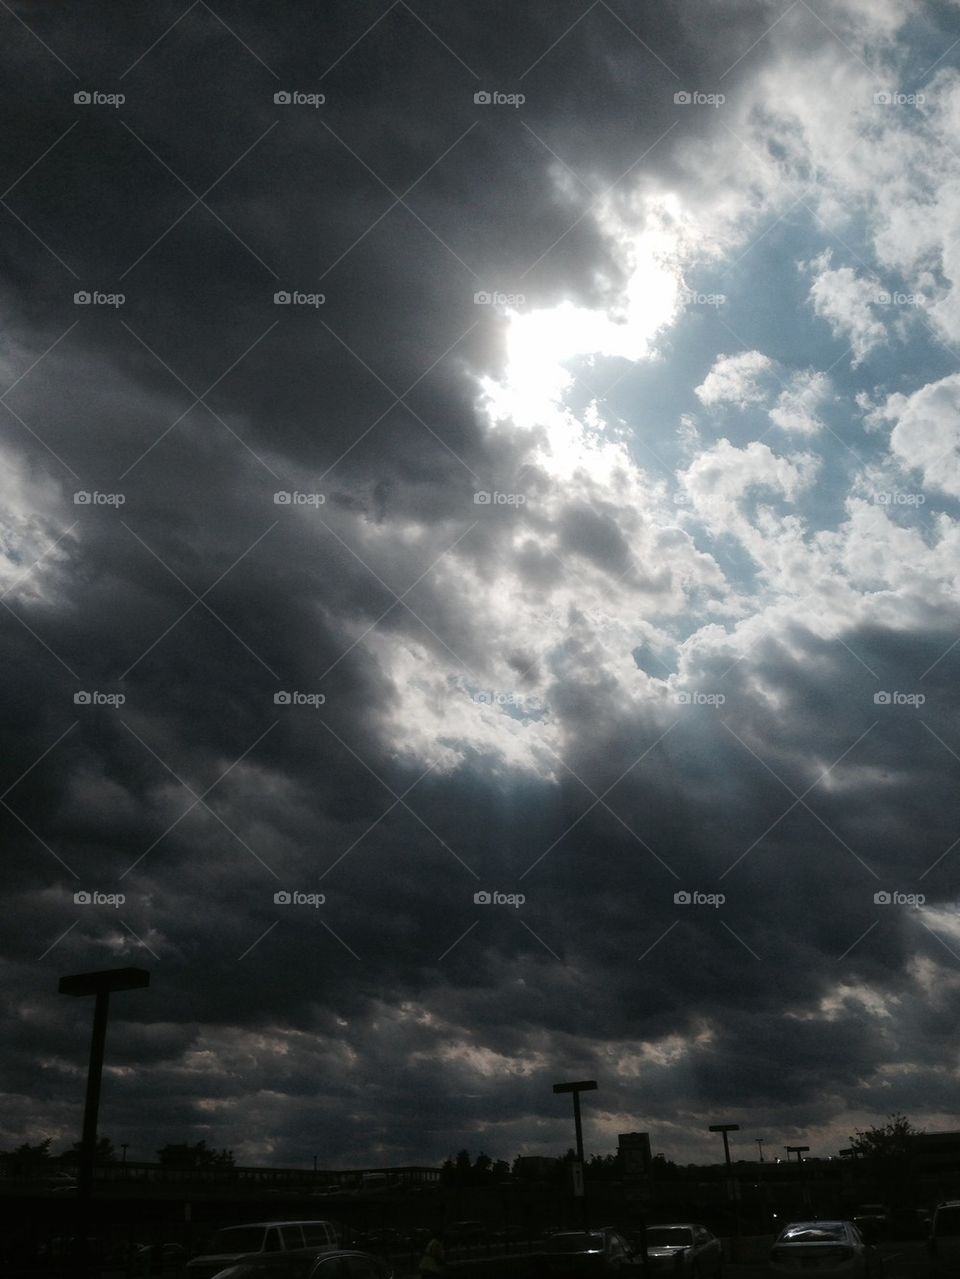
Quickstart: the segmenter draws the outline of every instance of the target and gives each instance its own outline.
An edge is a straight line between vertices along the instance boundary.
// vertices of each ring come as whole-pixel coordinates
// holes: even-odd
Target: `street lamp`
[[[95,996],[93,1024],[88,1069],[77,1186],[79,1203],[86,1205],[91,1193],[102,1073],[109,1005],[109,992],[144,988],[149,985],[150,975],[145,969],[128,967],[62,977],[59,982],[59,993],[75,996]]]
[[[718,1124],[709,1126],[709,1131],[721,1133],[723,1138],[724,1154],[728,1180],[729,1192],[733,1199],[734,1207],[734,1227],[735,1241],[739,1241],[740,1233],[740,1216],[739,1201],[737,1197],[734,1181],[728,1141],[728,1133],[732,1131],[739,1131],[741,1127],[737,1124]],[[735,1242],[735,1252],[737,1251]]]
[[[574,1194],[581,1198],[583,1207],[583,1226],[585,1233],[588,1228],[588,1222],[583,1167],[584,1169],[584,1157],[580,1102],[580,1091],[597,1090],[597,1082],[592,1080],[553,1084],[553,1093],[573,1093],[573,1101],[578,1171],[574,1175]]]

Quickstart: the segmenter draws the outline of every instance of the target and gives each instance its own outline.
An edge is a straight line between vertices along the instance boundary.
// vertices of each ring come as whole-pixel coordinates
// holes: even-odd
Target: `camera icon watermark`
[[[473,501],[475,505],[493,505],[518,507],[526,504],[527,500],[526,495],[519,493],[504,493],[497,491],[478,491],[473,494]]]
[[[105,93],[97,90],[92,91],[78,90],[73,93],[73,102],[77,105],[104,105],[111,106],[117,109],[125,103],[127,97],[122,93]]]
[[[674,703],[678,705],[695,705],[710,706],[716,708],[725,704],[726,700],[725,694],[717,692],[710,692],[699,690],[679,691],[673,695]]]
[[[705,293],[684,288],[679,291],[679,303],[685,307],[711,307],[718,308],[724,305],[728,297],[722,293]]]
[[[526,899],[525,894],[507,893],[496,891],[479,890],[473,893],[473,902],[478,905],[506,905],[517,909],[525,903]]]
[[[873,101],[874,105],[897,106],[923,106],[927,100],[924,93],[904,93],[896,91],[878,91],[873,94]]]
[[[676,890],[673,895],[673,902],[677,905],[707,905],[717,909],[727,901],[723,893],[705,893],[698,890],[691,891],[683,890]]]
[[[122,893],[106,893],[96,890],[91,891],[83,890],[78,890],[73,893],[73,902],[78,905],[108,905],[116,908],[125,903],[127,897]]]
[[[125,304],[126,298],[124,293],[107,293],[96,290],[77,290],[73,296],[74,305],[93,306],[106,306],[118,309]]]
[[[927,306],[928,298],[922,293],[896,291],[878,290],[873,299],[874,305],[891,306],[909,306],[922,308]]]
[[[526,102],[526,96],[521,93],[505,93],[498,91],[479,90],[473,93],[473,101],[475,105],[506,105],[518,108]]]
[[[292,91],[276,91],[273,95],[273,101],[275,105],[305,105],[317,109],[327,101],[324,93],[311,93],[294,90]]]
[[[317,909],[326,902],[324,893],[313,893],[296,890],[279,890],[274,892],[273,897],[274,905],[306,905]]]
[[[125,705],[126,697],[124,693],[107,693],[96,690],[91,691],[85,690],[79,690],[73,693],[73,704],[78,705],[88,705],[109,706],[115,708]]]
[[[289,691],[282,690],[274,693],[273,698],[274,705],[285,705],[310,706],[316,709],[325,704],[326,698],[324,694],[315,692]]]
[[[916,707],[924,705],[926,701],[926,695],[921,693],[908,693],[895,690],[891,691],[882,690],[873,694],[873,704],[878,705],[900,705]]]
[[[500,291],[478,290],[473,293],[474,305],[502,306],[515,307],[523,305],[526,300],[526,295],[519,293],[509,293]]]
[[[275,305],[305,306],[317,309],[325,304],[325,293],[306,292],[298,290],[277,290],[272,297]]]
[[[318,507],[326,502],[325,495],[321,493],[312,493],[297,491],[278,491],[273,494],[273,501],[275,505],[308,506]]]
[[[78,490],[73,493],[73,501],[75,505],[111,506],[116,507],[124,505],[126,500],[125,495],[121,493],[104,493],[97,491]]]
[[[889,490],[875,492],[873,499],[875,505],[917,507],[925,505],[926,499],[925,494],[918,492],[910,492],[899,490]]]
[[[677,105],[690,105],[720,107],[725,103],[726,99],[725,95],[721,93],[706,93],[699,91],[678,91],[673,94],[673,102]]]
[[[873,893],[873,900],[875,905],[901,905],[918,909],[924,907],[926,900],[925,893],[906,893],[896,890],[890,891],[880,890]]]

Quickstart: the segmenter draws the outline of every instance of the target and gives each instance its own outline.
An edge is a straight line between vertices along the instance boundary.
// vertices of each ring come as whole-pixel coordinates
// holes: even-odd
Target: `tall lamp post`
[[[588,1216],[585,1192],[584,1161],[580,1100],[580,1091],[597,1090],[597,1082],[592,1080],[553,1084],[553,1093],[573,1093],[573,1101],[577,1159],[577,1167],[574,1173],[574,1194],[581,1199],[582,1205],[584,1233],[588,1230]]]
[[[729,1149],[728,1133],[732,1131],[739,1131],[741,1127],[737,1124],[718,1124],[709,1126],[709,1131],[722,1133],[724,1154],[729,1190],[734,1206],[734,1260],[738,1259],[739,1254],[740,1222],[740,1213],[739,1200],[737,1196],[737,1188],[734,1182],[732,1166]]]
[[[81,1215],[88,1204],[91,1195],[97,1136],[97,1126],[110,992],[144,988],[149,985],[149,973],[141,968],[128,967],[61,977],[58,992],[73,996],[95,996],[93,1023],[87,1079],[77,1186]]]
[[[785,1146],[785,1150],[790,1154],[796,1152],[798,1164],[802,1164],[803,1160],[802,1158],[803,1154],[809,1151],[810,1147],[806,1145],[799,1146]],[[809,1189],[804,1175],[801,1179],[801,1194],[805,1208],[810,1206],[810,1200]]]

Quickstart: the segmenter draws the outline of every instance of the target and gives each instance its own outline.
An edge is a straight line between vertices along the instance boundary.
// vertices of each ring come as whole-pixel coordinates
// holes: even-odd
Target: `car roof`
[[[247,1223],[235,1223],[219,1228],[223,1230],[231,1229],[280,1226],[301,1225],[329,1225],[334,1224],[328,1219],[279,1219],[267,1221],[259,1221]]]
[[[691,1229],[696,1228],[703,1228],[700,1223],[686,1222],[660,1222],[647,1225],[646,1229],[683,1228]]]
[[[586,1235],[594,1235],[603,1233],[606,1230],[613,1229],[609,1227],[591,1227],[587,1230],[581,1229],[564,1230],[555,1232],[548,1238],[553,1239],[561,1238],[582,1237]]]
[[[830,1219],[828,1220],[808,1220],[792,1222],[788,1223],[783,1227],[783,1231],[790,1230],[807,1229],[828,1228],[853,1224],[844,1219]]]
[[[936,1209],[960,1207],[960,1200],[954,1199],[955,1200],[944,1201],[936,1205]]]

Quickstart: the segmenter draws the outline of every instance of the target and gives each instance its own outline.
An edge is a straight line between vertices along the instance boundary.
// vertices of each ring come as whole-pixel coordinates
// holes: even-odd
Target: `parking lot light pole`
[[[597,1090],[597,1082],[593,1080],[553,1084],[553,1093],[572,1093],[574,1113],[577,1159],[582,1180],[580,1197],[582,1202],[584,1232],[588,1231],[588,1217],[585,1190],[584,1160],[580,1100],[579,1095],[581,1091]]]
[[[784,1146],[788,1154],[796,1152],[798,1165],[803,1163],[802,1157],[804,1153],[809,1151],[810,1147],[806,1145],[800,1146]],[[801,1194],[805,1208],[810,1209],[810,1199],[809,1190],[805,1176],[801,1176]]]
[[[741,1127],[737,1124],[718,1124],[709,1126],[709,1131],[722,1133],[725,1162],[728,1180],[729,1192],[733,1198],[734,1208],[734,1261],[738,1260],[739,1254],[740,1220],[740,1209],[733,1177],[733,1173],[728,1141],[728,1133],[732,1131],[739,1131]]]
[[[129,967],[62,977],[59,982],[59,992],[73,996],[95,996],[94,1014],[88,1068],[80,1155],[77,1182],[78,1201],[84,1209],[91,1196],[102,1072],[111,991],[118,991],[142,988],[149,986],[149,973],[141,968]]]

